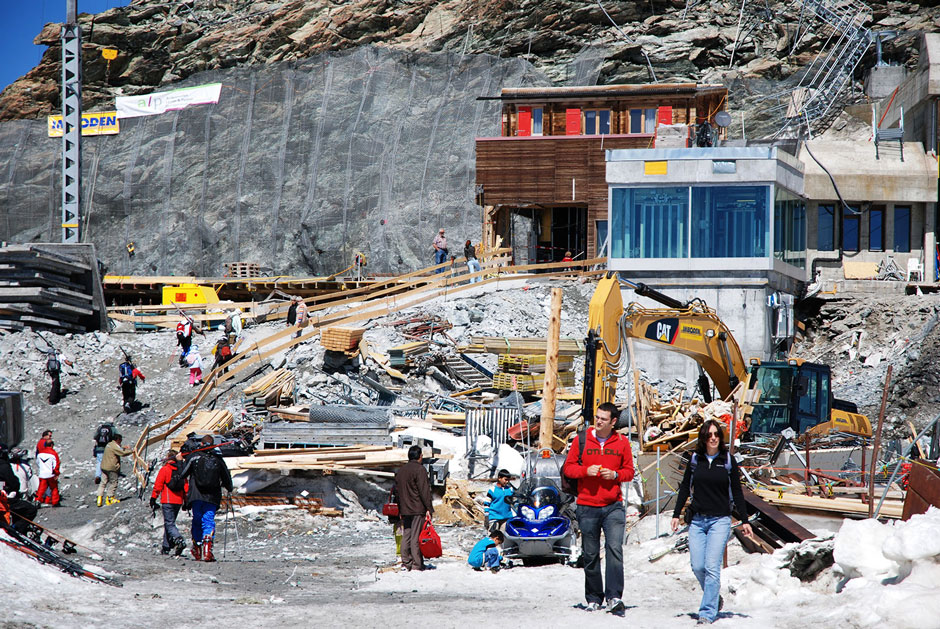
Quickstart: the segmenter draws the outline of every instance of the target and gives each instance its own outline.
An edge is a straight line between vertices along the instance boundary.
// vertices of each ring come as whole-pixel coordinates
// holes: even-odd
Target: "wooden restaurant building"
[[[483,207],[483,241],[492,246],[500,236],[503,246],[512,246],[516,264],[560,261],[568,250],[578,260],[607,254],[608,189],[605,156],[606,149],[682,148],[708,145],[723,138],[724,129],[715,125],[715,115],[724,110],[728,91],[723,85],[675,84],[619,85],[575,87],[504,88],[496,98],[502,102],[501,136],[476,139],[476,178],[478,203]]]

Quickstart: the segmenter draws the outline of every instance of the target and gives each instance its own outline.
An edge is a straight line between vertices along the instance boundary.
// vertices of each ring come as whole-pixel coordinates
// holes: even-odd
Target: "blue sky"
[[[0,58],[3,62],[0,66],[0,91],[37,65],[47,47],[34,45],[33,40],[47,22],[65,22],[67,0],[0,0]],[[77,0],[78,13],[98,13],[114,7],[128,4],[128,0]]]

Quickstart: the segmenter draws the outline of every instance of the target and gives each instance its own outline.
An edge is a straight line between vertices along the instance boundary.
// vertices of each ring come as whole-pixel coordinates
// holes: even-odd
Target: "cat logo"
[[[688,324],[683,324],[679,332],[680,337],[684,339],[700,341],[703,339],[703,331],[701,327]]]
[[[676,318],[665,318],[658,320],[648,326],[644,335],[647,339],[668,344],[674,344],[679,328],[679,320]]]

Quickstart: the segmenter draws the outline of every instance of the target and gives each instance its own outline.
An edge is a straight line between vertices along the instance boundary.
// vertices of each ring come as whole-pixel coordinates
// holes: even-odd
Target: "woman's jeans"
[[[720,591],[720,574],[724,553],[731,529],[731,516],[714,517],[694,515],[689,530],[689,545],[692,570],[703,590],[703,594],[699,611],[699,618],[712,622],[717,617]]]
[[[469,259],[467,262],[468,269],[470,273],[474,273],[480,271],[481,267],[479,261],[476,259]],[[482,279],[479,277],[475,277],[470,280],[471,283],[479,282]]]

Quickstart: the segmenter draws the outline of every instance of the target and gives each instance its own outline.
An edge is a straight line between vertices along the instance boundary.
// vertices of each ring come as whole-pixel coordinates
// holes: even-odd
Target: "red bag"
[[[427,515],[424,526],[419,535],[419,544],[420,550],[424,558],[432,559],[437,558],[442,556],[442,546],[441,541],[432,524],[430,516]]]
[[[398,500],[394,488],[390,492],[388,501],[382,507],[382,515],[390,517],[399,517],[400,515]]]

